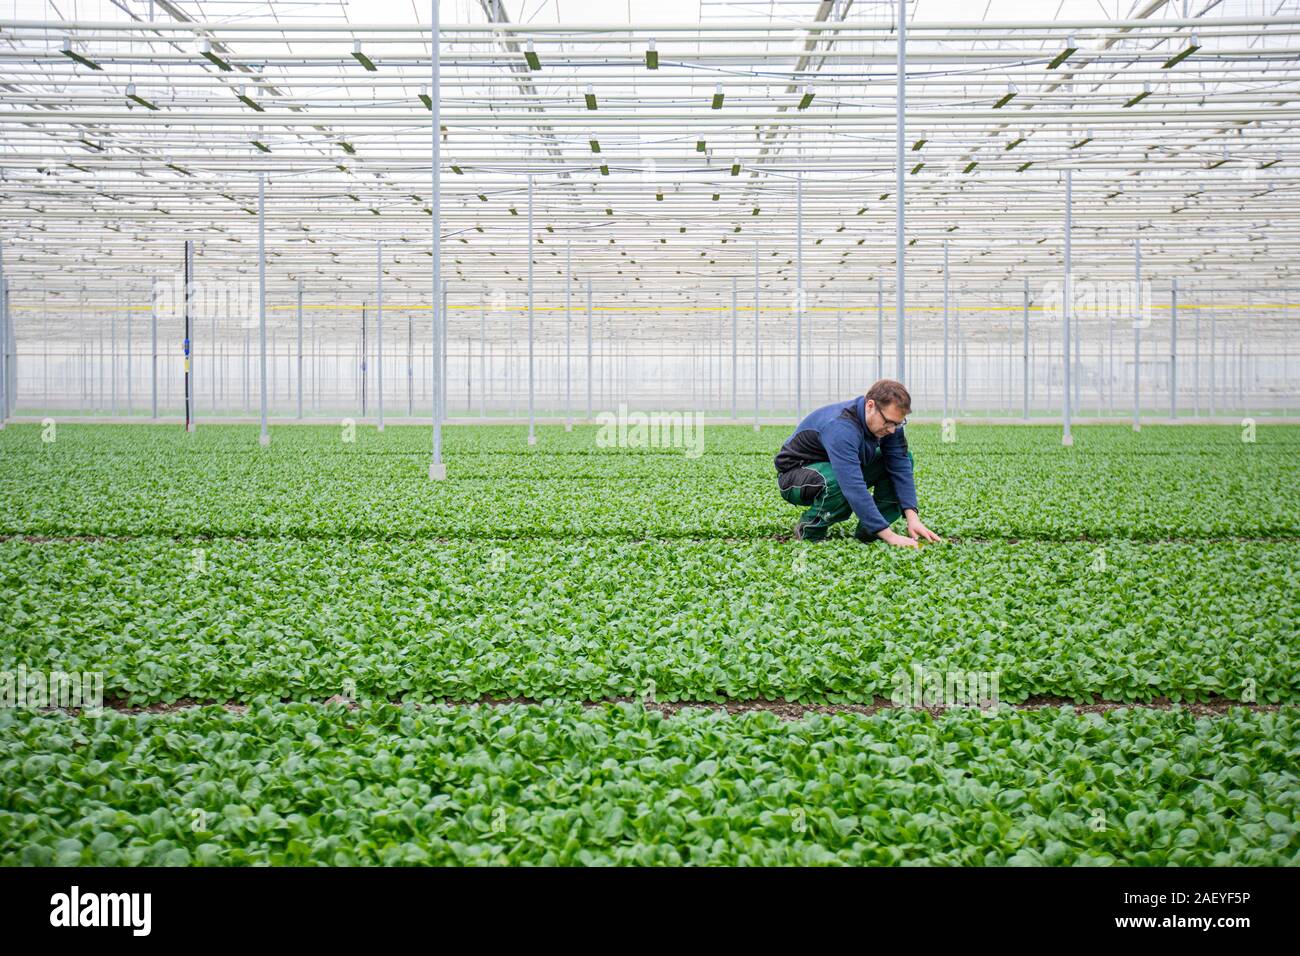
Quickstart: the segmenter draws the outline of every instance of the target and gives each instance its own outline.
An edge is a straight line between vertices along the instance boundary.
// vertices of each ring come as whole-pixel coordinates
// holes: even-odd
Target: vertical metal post
[[[267,422],[267,379],[266,324],[265,251],[265,173],[258,172],[258,256],[259,312],[260,386],[260,432],[259,441],[262,446],[269,445],[270,439]]]
[[[1030,361],[1029,338],[1029,307],[1030,303],[1029,286],[1029,281],[1026,277],[1023,281],[1022,304],[1022,371],[1023,417],[1026,422],[1030,418],[1030,388],[1029,371]]]
[[[754,247],[754,419],[753,428],[755,432],[760,431],[760,352],[759,348],[760,336],[760,297],[759,274],[759,244],[755,240]]]
[[[949,248],[949,243],[945,239],[943,247],[943,328],[942,377],[943,418],[946,422],[949,418],[949,308],[950,301]]]
[[[528,354],[528,426],[527,445],[536,445],[534,394],[534,219],[533,205],[534,178],[530,173],[528,177]]]
[[[843,317],[842,310],[837,310],[836,321],[835,358],[834,395],[837,397],[841,396],[843,367]]]
[[[185,426],[188,432],[193,432],[195,427],[193,417],[193,381],[191,371],[191,317],[190,304],[192,280],[192,241],[186,240],[184,244],[184,259],[183,320],[184,324],[183,355]]]
[[[155,421],[158,417],[158,405],[157,382],[158,363],[157,340],[157,277],[150,277],[150,320],[151,364],[150,374],[151,382],[151,418]]]
[[[1251,343],[1253,336],[1251,326],[1251,318],[1255,313],[1255,294],[1252,290],[1245,294],[1245,337],[1239,340],[1238,348],[1240,352],[1238,375],[1238,390],[1236,390],[1242,411],[1248,412],[1251,407],[1251,379],[1248,375],[1251,364]]]
[[[406,355],[407,413],[408,418],[413,417],[414,411],[414,326],[412,314],[408,311],[406,324],[407,332]]]
[[[592,283],[588,278],[586,287],[586,420],[590,421],[593,416],[592,401],[593,375],[592,326]]]
[[[1141,431],[1141,405],[1140,401],[1141,373],[1141,327],[1143,322],[1141,272],[1141,241],[1139,237],[1135,242],[1135,271],[1134,298],[1136,313],[1133,320],[1134,338],[1133,431]]]
[[[1107,400],[1107,411],[1113,415],[1114,411],[1115,378],[1114,367],[1114,320],[1113,309],[1107,308],[1107,333],[1108,337],[1107,354],[1107,384],[1106,388]]]
[[[133,348],[133,330],[131,296],[128,291],[124,315],[126,326],[126,412],[129,417],[133,412],[133,388],[132,384],[133,372],[132,352]]]
[[[112,416],[118,416],[118,355],[117,332],[117,311],[121,303],[120,290],[117,290],[112,307],[109,311],[110,317],[110,372],[109,376]],[[6,359],[8,354],[7,330],[6,338],[2,345]]]
[[[876,338],[876,380],[883,379],[883,359],[884,347],[883,324],[883,276],[877,276],[877,315]]]
[[[733,275],[732,288],[731,343],[731,416],[734,421],[738,415],[737,400],[738,378],[738,311],[737,294],[738,278]]]
[[[1170,400],[1170,419],[1176,419],[1177,415],[1177,322],[1178,288],[1177,278],[1172,278],[1171,284],[1170,335],[1170,357],[1169,378]]]
[[[1199,303],[1194,310],[1194,342],[1193,383],[1194,417],[1200,419],[1200,324],[1199,320],[1200,314]]]
[[[1071,308],[1072,324],[1072,336],[1074,344],[1074,360],[1073,378],[1074,382],[1073,409],[1077,414],[1082,407],[1081,396],[1082,369],[1081,362],[1081,339],[1082,341],[1080,318],[1079,314]]]
[[[571,266],[571,241],[566,239],[565,303],[565,425],[566,431],[571,431],[573,427],[571,401],[571,285],[572,281]]]
[[[796,177],[796,287],[795,292],[796,324],[795,375],[795,402],[796,420],[802,420],[803,327],[804,300],[802,242],[803,237],[802,204],[803,191],[802,182],[802,172],[797,172]]]
[[[296,382],[297,402],[297,417],[300,421],[303,417],[303,282],[300,277],[297,281],[296,296],[297,344]]]
[[[1216,338],[1217,300],[1211,309],[1210,320],[1209,365],[1209,414],[1212,418],[1216,413],[1216,401],[1217,381],[1216,358],[1217,343]]]
[[[377,355],[376,362],[377,424],[377,431],[382,432],[384,428],[383,347],[383,279],[382,256],[382,240],[376,240],[376,278],[377,284],[376,288],[377,300],[376,317],[377,325],[376,348]]]
[[[5,386],[7,390],[6,403],[11,413],[17,403],[18,377],[17,373],[18,363],[16,334],[11,307],[11,283],[6,277],[0,285],[3,285],[3,294],[4,324],[6,336],[4,352],[7,357],[8,372],[5,379]]]
[[[431,180],[431,233],[432,255],[430,295],[433,341],[435,348],[442,349],[442,340],[440,332],[441,314],[440,292],[442,287],[440,235],[441,230],[440,189],[441,161],[440,140],[440,0],[431,0]],[[430,480],[441,480],[446,478],[446,467],[442,460],[442,429],[436,397],[432,428],[432,454],[429,473]],[[442,391],[441,382],[442,367],[436,353],[431,362],[432,377],[431,390],[435,397]]]
[[[1067,447],[1072,445],[1071,422],[1071,361],[1070,342],[1072,303],[1072,286],[1071,279],[1072,257],[1071,242],[1072,220],[1072,171],[1068,168],[1065,172],[1064,268],[1064,282],[1062,295],[1063,313],[1063,343],[1062,362],[1064,373],[1062,396],[1063,414],[1063,427],[1062,444]]]
[[[896,82],[896,230],[896,376],[899,381],[905,380],[905,347],[904,316],[906,293],[905,262],[905,137],[906,87],[906,36],[907,0],[897,0],[898,28]]]
[[[447,397],[449,385],[448,365],[449,357],[449,309],[448,304],[449,282],[444,280],[442,284],[440,333],[441,341],[440,355],[441,369],[440,375],[441,381],[441,392],[439,402],[439,415],[440,421],[445,421],[447,417],[448,402]]]
[[[0,429],[3,429],[10,414],[9,403],[9,371],[7,358],[8,348],[8,282],[4,272],[3,240],[0,240]]]
[[[480,418],[486,418],[486,400],[488,380],[487,375],[486,334],[486,302],[481,299],[480,306],[480,353],[479,357],[480,373],[479,404]]]

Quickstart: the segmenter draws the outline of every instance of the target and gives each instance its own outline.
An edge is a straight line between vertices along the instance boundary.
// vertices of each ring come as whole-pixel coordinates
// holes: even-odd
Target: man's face
[[[874,437],[880,439],[894,432],[906,419],[906,414],[896,405],[889,405],[877,406],[873,399],[866,402],[866,424],[868,429]]]

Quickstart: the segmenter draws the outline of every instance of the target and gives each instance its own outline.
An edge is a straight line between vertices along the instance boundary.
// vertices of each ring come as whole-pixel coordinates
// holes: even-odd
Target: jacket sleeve
[[[866,530],[874,534],[889,526],[879,510],[866,484],[858,451],[859,439],[856,431],[849,423],[837,421],[832,422],[821,431],[821,439],[835,478],[845,499]]]
[[[918,510],[913,467],[903,429],[900,428],[892,435],[881,441],[881,450],[885,469],[892,481],[901,510]]]

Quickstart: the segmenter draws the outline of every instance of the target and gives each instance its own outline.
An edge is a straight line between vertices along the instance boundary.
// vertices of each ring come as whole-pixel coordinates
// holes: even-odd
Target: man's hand
[[[943,542],[942,538],[930,530],[922,523],[914,510],[908,509],[905,513],[909,538],[937,542]]]
[[[890,528],[887,527],[876,534],[877,536],[891,546],[902,547],[909,547],[914,548],[919,547],[918,543],[914,538],[901,535],[895,532]]]

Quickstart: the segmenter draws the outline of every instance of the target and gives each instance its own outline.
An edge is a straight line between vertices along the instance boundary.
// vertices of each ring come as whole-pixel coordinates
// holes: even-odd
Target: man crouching
[[[825,539],[829,526],[857,514],[858,524],[853,536],[865,544],[880,539],[894,546],[918,547],[918,539],[942,541],[918,519],[912,455],[903,430],[911,406],[909,393],[900,382],[883,378],[872,385],[865,395],[817,409],[802,420],[775,458],[780,492],[787,502],[807,508],[795,524],[794,535],[799,540],[816,541]],[[892,522],[906,515],[907,535],[901,535],[891,529]]]

